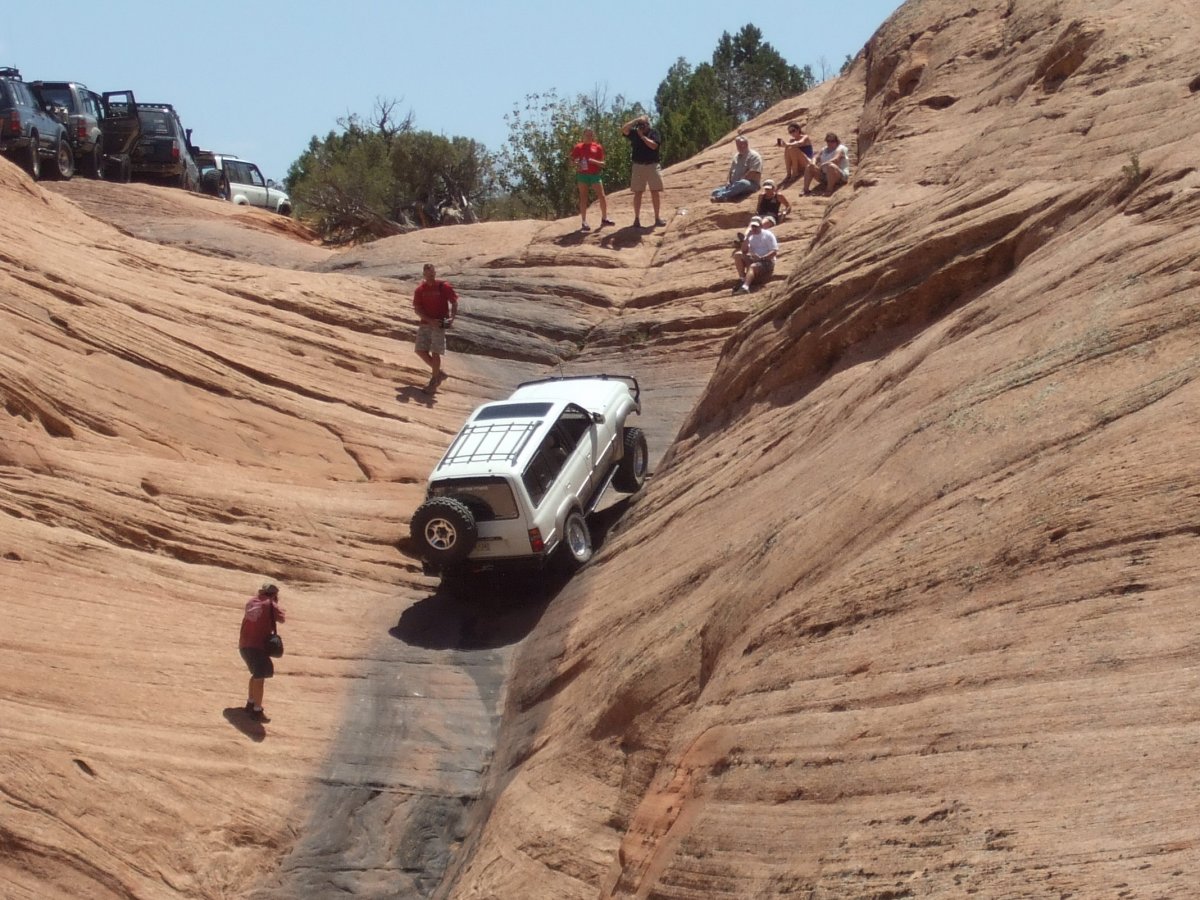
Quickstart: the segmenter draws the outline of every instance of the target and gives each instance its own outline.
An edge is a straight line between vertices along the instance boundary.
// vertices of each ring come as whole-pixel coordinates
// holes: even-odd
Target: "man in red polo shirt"
[[[452,324],[457,314],[458,298],[452,286],[447,282],[437,280],[434,266],[427,262],[423,268],[423,279],[414,291],[413,306],[420,322],[416,338],[416,353],[431,369],[431,378],[423,390],[431,394],[446,376],[441,367],[441,357],[446,351],[446,331]]]
[[[278,589],[276,585],[267,582],[246,604],[239,637],[239,647],[240,653],[250,672],[246,713],[258,721],[268,721],[262,706],[266,679],[273,677],[274,671],[273,662],[267,652],[267,639],[276,629],[276,623],[285,621],[284,610],[277,605]]]

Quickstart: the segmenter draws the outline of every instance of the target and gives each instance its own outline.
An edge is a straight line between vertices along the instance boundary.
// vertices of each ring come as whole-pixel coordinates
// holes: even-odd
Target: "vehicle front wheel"
[[[581,566],[590,560],[593,554],[593,548],[590,530],[582,513],[577,510],[572,510],[568,515],[565,521],[563,542],[575,566]]]
[[[74,153],[64,139],[60,138],[56,145],[53,166],[50,173],[51,177],[58,180],[68,180],[74,175]]]
[[[476,544],[478,536],[477,524],[471,510],[459,500],[449,497],[434,497],[425,501],[414,513],[410,528],[411,536],[421,555],[429,561],[443,565],[460,561],[466,558]]]
[[[634,427],[626,427],[623,436],[624,454],[618,465],[613,481],[614,488],[624,493],[634,493],[642,487],[646,477],[648,465],[648,448],[645,436],[641,429]]]

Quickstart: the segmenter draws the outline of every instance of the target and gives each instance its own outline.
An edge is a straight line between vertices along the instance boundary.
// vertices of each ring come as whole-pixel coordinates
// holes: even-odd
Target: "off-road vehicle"
[[[41,177],[44,163],[49,167],[45,170],[49,176],[65,180],[71,178],[74,172],[74,158],[65,124],[66,110],[43,102],[36,96],[31,86],[22,80],[20,72],[16,68],[0,67],[0,152],[24,167],[35,181]]]
[[[237,205],[249,205],[273,211],[285,216],[290,216],[293,206],[287,193],[265,178],[257,165],[230,154],[224,154],[200,149],[193,154],[200,171],[200,192],[231,201]]]
[[[594,552],[587,519],[610,485],[629,494],[643,486],[649,450],[642,430],[625,424],[630,413],[640,414],[640,387],[632,376],[592,375],[548,378],[524,383],[506,400],[485,404],[474,411],[429,477],[427,499],[414,511],[410,532],[427,574],[453,576],[500,566],[540,568],[558,552],[569,563],[582,566]]]
[[[104,146],[102,125],[104,114],[103,97],[80,83],[68,81],[47,81],[39,80],[29,84],[35,95],[44,106],[58,107],[65,111],[68,140],[72,149],[76,170],[96,180],[104,176]]]

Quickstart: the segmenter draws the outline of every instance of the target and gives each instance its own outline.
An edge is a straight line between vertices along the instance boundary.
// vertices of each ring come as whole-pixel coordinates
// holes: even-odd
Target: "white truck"
[[[428,574],[452,576],[500,566],[540,569],[560,547],[576,567],[588,561],[594,549],[586,517],[595,510],[609,485],[629,494],[641,489],[647,474],[648,448],[642,429],[625,425],[629,414],[640,414],[640,388],[632,376],[604,375],[553,377],[524,383],[506,400],[485,404],[474,411],[428,478],[427,499],[413,512],[410,534]]]

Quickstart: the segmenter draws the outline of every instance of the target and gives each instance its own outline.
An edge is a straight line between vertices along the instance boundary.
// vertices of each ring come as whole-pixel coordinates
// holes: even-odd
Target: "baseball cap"
[[[773,180],[768,179],[762,182],[762,188],[774,188],[775,184]]]

